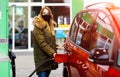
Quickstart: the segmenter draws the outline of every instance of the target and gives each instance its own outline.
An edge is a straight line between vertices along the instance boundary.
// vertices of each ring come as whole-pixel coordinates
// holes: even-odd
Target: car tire
[[[63,77],[68,77],[68,71],[66,67],[64,67],[63,72]]]

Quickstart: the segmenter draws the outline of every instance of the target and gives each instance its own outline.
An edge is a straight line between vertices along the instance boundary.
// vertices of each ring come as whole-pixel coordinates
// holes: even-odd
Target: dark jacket
[[[53,56],[53,55],[56,51],[56,42],[55,35],[54,35],[48,30],[49,24],[45,21],[41,19],[42,20],[40,24],[42,25],[40,27],[36,26],[34,26],[33,35],[33,41],[34,49],[34,53],[35,67],[36,67],[46,60],[54,57]],[[49,64],[45,64],[43,67],[39,68],[40,69],[36,71],[38,72],[48,70],[52,70],[57,68],[59,66],[57,64],[53,62],[53,63]]]

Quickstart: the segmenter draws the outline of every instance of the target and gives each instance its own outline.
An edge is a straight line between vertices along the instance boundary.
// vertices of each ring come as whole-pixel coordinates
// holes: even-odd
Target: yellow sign
[[[70,28],[70,24],[62,24],[64,25],[59,24],[58,27],[59,28]]]

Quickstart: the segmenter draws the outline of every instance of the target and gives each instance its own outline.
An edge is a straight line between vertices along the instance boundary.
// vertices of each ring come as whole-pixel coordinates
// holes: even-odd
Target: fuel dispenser
[[[8,0],[3,0],[5,1],[1,0],[0,1],[0,77],[10,77],[10,60],[8,54]]]

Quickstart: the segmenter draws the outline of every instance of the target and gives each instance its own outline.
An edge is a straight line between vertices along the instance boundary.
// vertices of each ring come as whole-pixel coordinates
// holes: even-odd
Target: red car
[[[75,16],[73,21],[68,35],[65,41],[65,46],[64,44],[65,51],[67,54],[67,58],[63,56],[63,60],[65,60],[63,73],[63,77],[120,77],[120,8],[115,6],[111,3],[97,3],[86,7],[85,9],[81,11]]]

